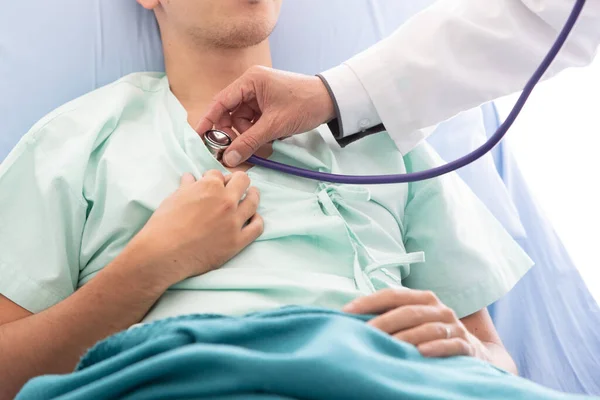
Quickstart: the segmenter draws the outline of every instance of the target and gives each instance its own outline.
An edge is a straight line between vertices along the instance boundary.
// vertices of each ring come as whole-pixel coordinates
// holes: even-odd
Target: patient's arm
[[[80,357],[84,354],[85,350],[98,341],[141,320],[145,314],[160,296],[169,286],[169,280],[157,269],[153,268],[140,258],[139,252],[132,248],[108,266],[91,281],[64,301],[38,314],[32,314],[2,296],[0,300],[0,378],[0,399],[11,399],[27,380],[35,376],[46,374],[60,374],[72,371]]]
[[[32,313],[19,306],[8,299],[2,295],[0,295],[0,326],[4,325],[10,322],[16,321],[29,316],[33,314]]]
[[[256,189],[249,188],[250,180],[245,173],[235,173],[225,178],[220,172],[210,171],[197,182],[189,175],[183,178],[181,188],[162,204],[145,226],[116,259],[97,274],[92,280],[63,301],[37,314],[32,314],[10,301],[5,296],[0,296],[0,400],[11,399],[28,379],[39,375],[67,373],[73,369],[85,350],[101,339],[141,321],[150,308],[170,286],[189,277],[203,274],[219,267],[256,239],[262,232],[262,220],[256,212],[260,197]]]

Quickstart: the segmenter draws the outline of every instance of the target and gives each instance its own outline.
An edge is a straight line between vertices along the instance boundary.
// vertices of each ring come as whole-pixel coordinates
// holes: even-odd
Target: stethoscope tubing
[[[481,146],[470,153],[456,160],[435,168],[423,171],[403,174],[366,176],[331,174],[303,169],[258,157],[254,155],[249,158],[248,162],[255,165],[308,179],[333,183],[347,184],[370,185],[405,183],[420,181],[436,178],[462,168],[476,161],[491,151],[500,143],[514,123],[532,93],[560,52],[576,24],[587,0],[577,0],[565,25],[550,50],[525,86],[515,105],[506,119],[492,136]]]

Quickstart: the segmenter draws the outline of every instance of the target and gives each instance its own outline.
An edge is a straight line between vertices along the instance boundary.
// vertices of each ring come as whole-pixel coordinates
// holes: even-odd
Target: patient
[[[442,357],[462,354],[478,357],[515,373],[515,367],[494,328],[485,308],[509,291],[531,266],[530,260],[456,175],[419,183],[371,187],[338,185],[309,181],[246,165],[230,172],[209,154],[194,126],[217,93],[253,65],[271,66],[268,38],[277,21],[281,0],[139,0],[140,4],[156,13],[163,39],[167,73],[136,73],[61,107],[34,126],[0,167],[0,391],[0,398],[11,397],[28,378],[41,374],[69,372],[85,349],[101,339],[137,323],[194,313],[238,315],[290,305],[315,306],[339,310],[359,297],[345,311],[383,314],[372,325],[416,346],[425,356]],[[352,174],[388,174],[425,169],[441,161],[426,144],[403,157],[387,134],[373,135],[341,150],[325,127],[260,149],[263,157],[318,171]]]

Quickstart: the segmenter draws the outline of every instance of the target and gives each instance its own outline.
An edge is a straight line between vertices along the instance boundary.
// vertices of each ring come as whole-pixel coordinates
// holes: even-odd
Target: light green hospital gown
[[[148,315],[146,321],[188,313],[216,313],[236,315],[292,304],[339,308],[352,299],[386,287],[404,287],[432,290],[462,317],[482,309],[509,291],[533,263],[456,174],[419,183],[376,186],[339,185],[310,181],[255,167],[248,172],[253,184],[261,190],[260,212],[265,222],[264,235],[217,271],[181,282],[166,293]],[[169,89],[168,80],[162,74],[133,74],[61,107],[35,125],[0,166],[0,293],[31,312],[40,312],[68,297],[116,257],[167,196],[177,189],[182,173],[192,172],[197,178],[210,169],[226,171],[208,152],[201,139],[187,122],[187,113]],[[273,160],[318,171],[348,174],[389,174],[420,170],[439,164],[442,160],[425,144],[403,157],[386,133],[365,138],[341,150],[326,132],[314,131],[274,144]]]

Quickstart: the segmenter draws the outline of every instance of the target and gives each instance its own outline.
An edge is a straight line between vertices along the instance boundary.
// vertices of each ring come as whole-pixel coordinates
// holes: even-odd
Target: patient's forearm
[[[507,371],[515,375],[518,375],[518,369],[514,361],[506,349],[502,346],[496,343],[490,343],[482,342],[488,351],[489,362],[497,367]]]
[[[87,349],[103,338],[124,329],[140,321],[151,307],[168,287],[176,281],[170,277],[156,275],[165,273],[157,268],[148,268],[137,258],[136,251],[129,251],[128,254],[123,254],[87,284],[64,301],[42,312],[20,320],[0,326],[0,400],[11,399],[30,378],[44,374],[58,374],[70,372]]]

